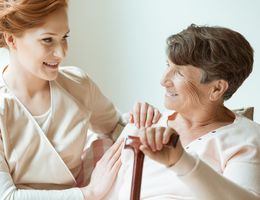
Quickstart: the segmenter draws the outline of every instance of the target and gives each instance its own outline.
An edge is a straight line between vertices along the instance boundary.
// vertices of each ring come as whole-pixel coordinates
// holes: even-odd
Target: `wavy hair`
[[[44,22],[44,18],[50,14],[63,7],[68,7],[68,0],[0,0],[0,47],[7,47],[4,37],[3,33],[6,32],[16,34],[18,35],[24,32],[25,30],[42,25]]]
[[[229,86],[223,97],[225,101],[232,96],[252,71],[253,61],[253,49],[247,40],[239,33],[228,28],[213,26],[215,27],[203,26],[198,26],[192,23],[188,28],[175,35],[170,36],[167,40],[167,50],[168,58],[174,63],[178,65],[191,65],[201,69],[203,73],[202,74],[201,83],[207,83],[215,80],[222,79],[228,82]]]

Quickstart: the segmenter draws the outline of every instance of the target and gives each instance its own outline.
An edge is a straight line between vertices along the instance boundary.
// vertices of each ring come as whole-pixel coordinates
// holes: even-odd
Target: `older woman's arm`
[[[213,169],[197,157],[184,152],[180,160],[173,166],[171,168],[178,176],[193,192],[198,199],[203,200],[217,200],[221,199],[226,200],[260,200],[260,175],[259,171],[260,167],[260,163],[231,162],[227,165],[222,176]]]

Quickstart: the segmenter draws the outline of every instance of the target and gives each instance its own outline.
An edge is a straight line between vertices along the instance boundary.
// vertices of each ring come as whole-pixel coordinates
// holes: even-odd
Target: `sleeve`
[[[33,200],[37,199],[38,200],[47,200],[45,199],[52,200],[69,200],[73,199],[78,200],[84,200],[83,194],[82,193],[79,188],[74,188],[63,190],[29,190],[17,189],[14,183],[10,174],[8,166],[5,159],[4,153],[4,149],[2,140],[1,135],[1,131],[0,133],[0,200]]]
[[[184,152],[180,160],[173,166],[171,168],[184,183],[189,187],[196,197],[197,199],[204,200],[220,200],[218,199],[227,200],[260,200],[260,175],[259,171],[260,167],[259,163],[232,162],[228,164],[223,174],[223,175],[218,173],[213,169],[201,160],[195,155],[191,155],[184,151]]]
[[[90,104],[89,106],[91,110],[90,125],[90,129],[94,132],[99,133],[103,133],[110,136],[114,134],[115,130],[117,130],[119,124],[120,126],[120,121],[121,117],[119,113],[110,100],[105,96],[102,93],[96,84],[91,80],[90,81],[90,95]]]

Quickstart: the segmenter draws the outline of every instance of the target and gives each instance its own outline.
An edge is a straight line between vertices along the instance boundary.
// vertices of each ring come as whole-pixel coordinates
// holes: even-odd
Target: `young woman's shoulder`
[[[63,66],[65,67],[60,67],[58,76],[54,82],[56,83],[51,85],[55,86],[59,86],[57,87],[62,90],[59,91],[66,91],[66,94],[72,97],[86,106],[89,102],[93,102],[90,100],[96,93],[100,93],[98,87],[84,71],[84,70],[78,67],[72,66]],[[91,94],[93,95],[88,95]]]
[[[68,79],[72,81],[78,82],[80,83],[84,81],[90,81],[90,78],[84,70],[79,67],[73,66],[61,66],[59,70],[59,74],[57,80],[59,81],[61,79]]]

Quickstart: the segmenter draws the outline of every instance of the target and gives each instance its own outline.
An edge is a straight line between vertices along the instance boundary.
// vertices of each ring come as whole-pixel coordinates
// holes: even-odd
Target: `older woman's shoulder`
[[[237,125],[237,128],[244,130],[244,129],[248,130],[249,129],[252,131],[258,132],[259,134],[260,130],[260,124],[240,114],[236,114],[236,118],[233,124],[234,124],[235,128]]]
[[[245,143],[257,144],[260,148],[260,125],[257,123],[239,114],[236,114],[236,117],[233,123],[217,130],[218,134],[216,134],[216,138],[219,138],[222,142],[230,144],[232,143],[236,143],[247,144]]]

